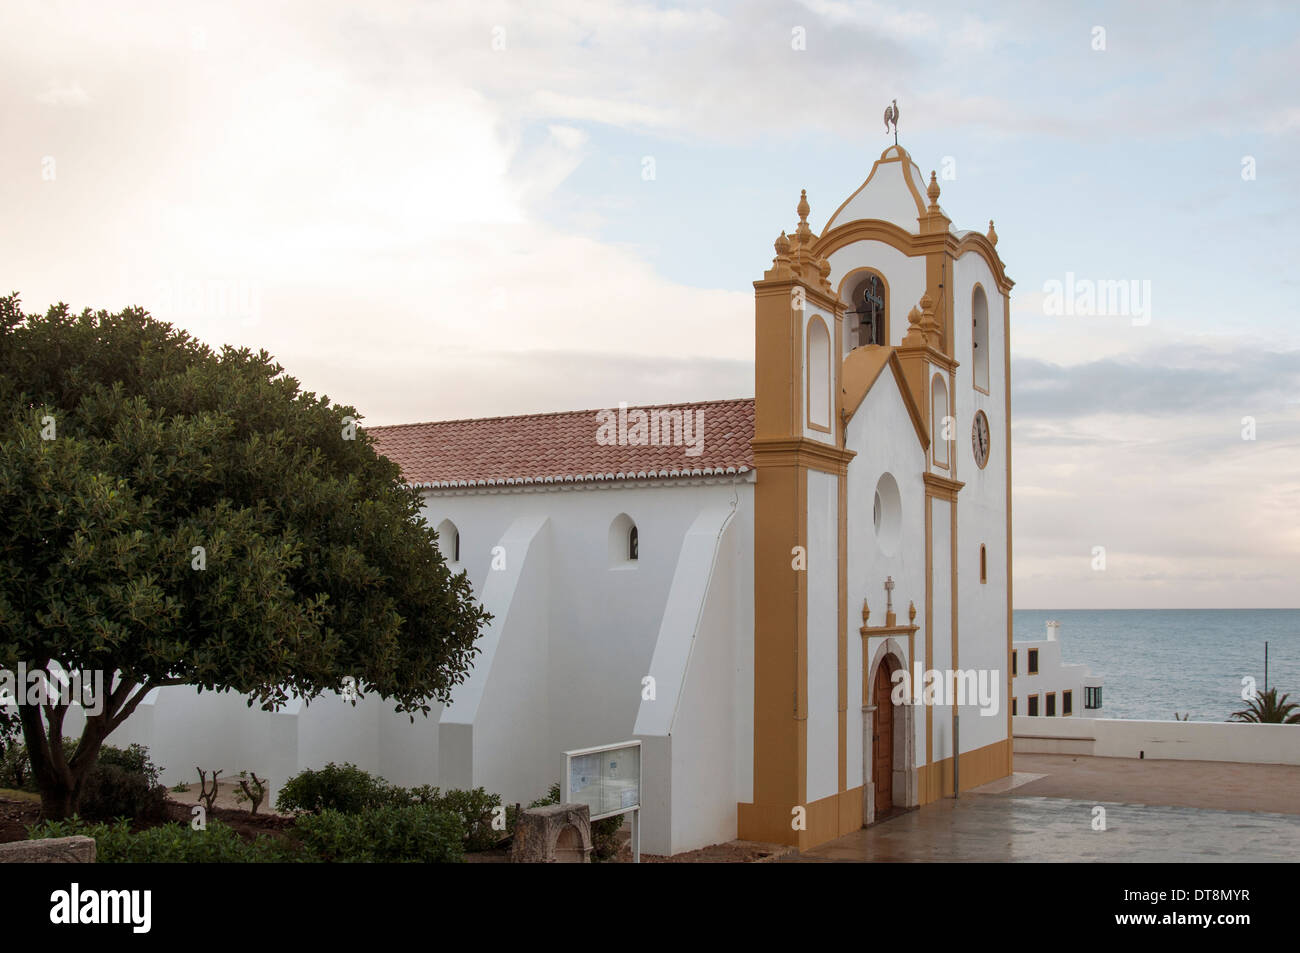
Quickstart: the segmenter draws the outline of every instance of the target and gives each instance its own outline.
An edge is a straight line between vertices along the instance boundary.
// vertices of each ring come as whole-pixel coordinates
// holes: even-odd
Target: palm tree
[[[1287,701],[1289,694],[1284,694],[1279,701],[1277,697],[1277,688],[1257,693],[1255,698],[1249,701],[1246,709],[1233,713],[1230,720],[1243,722],[1265,724],[1300,724],[1300,703],[1291,703]]]

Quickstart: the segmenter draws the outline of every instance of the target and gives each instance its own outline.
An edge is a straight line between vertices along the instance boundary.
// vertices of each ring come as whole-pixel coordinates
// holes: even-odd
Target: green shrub
[[[490,850],[506,835],[506,830],[496,830],[491,827],[497,810],[501,805],[500,795],[487,793],[483,787],[470,790],[449,790],[433,803],[440,809],[457,815],[465,832],[465,851],[470,852]]]
[[[331,763],[321,769],[303,771],[289,780],[281,790],[276,801],[277,810],[284,812],[300,811],[316,814],[331,810],[342,814],[357,814],[385,807],[423,806],[458,816],[465,837],[464,851],[481,851],[493,848],[505,833],[492,828],[496,810],[502,804],[499,795],[487,793],[482,787],[468,791],[455,789],[443,792],[436,786],[422,785],[408,789],[394,785],[349,763],[341,766]]]
[[[295,831],[306,849],[318,859],[336,863],[403,862],[426,863],[460,862],[463,856],[465,833],[459,816],[425,805],[385,805],[356,813],[345,813],[327,809],[318,814],[301,816],[296,822]]]
[[[374,776],[350,763],[339,766],[332,762],[320,769],[303,771],[288,780],[277,796],[276,809],[283,812],[305,811],[315,813],[330,810],[345,813],[356,813],[371,808],[394,803],[394,789],[383,778]]]
[[[153,764],[145,746],[133,744],[124,749],[106,745],[101,747],[95,766],[86,777],[82,791],[78,814],[88,820],[109,821],[119,818],[138,820],[158,820],[167,817],[166,789],[158,782],[161,769]]]
[[[94,766],[84,780],[78,814],[85,819],[108,821],[120,817],[138,820],[157,820],[166,816],[166,790],[158,782],[161,769],[153,764],[145,746],[133,744],[124,749],[108,745],[102,746]],[[30,761],[25,745],[17,741],[6,749],[0,761],[0,786],[36,792],[39,788],[31,771]],[[77,739],[64,738],[65,755],[71,757],[76,748]]]
[[[97,764],[88,774],[83,786],[78,812],[81,817],[94,821],[109,821],[119,818],[145,821],[160,820],[167,816],[167,791],[161,785],[149,783],[146,776],[112,764]]]
[[[108,823],[92,823],[75,818],[69,820],[44,822],[29,828],[29,837],[91,836],[96,842],[96,861],[102,863],[251,863],[301,860],[292,844],[264,835],[251,843],[243,841],[235,830],[216,819],[210,820],[204,830],[194,830],[188,825],[169,823],[133,834],[125,820]]]
[[[145,746],[138,744],[132,744],[124,749],[105,744],[101,746],[96,763],[100,766],[115,766],[128,772],[140,775],[152,786],[158,784],[162,769],[154,765]]]
[[[31,791],[36,791],[37,787],[31,773],[30,763],[25,745],[18,740],[6,745],[0,760],[0,788]]]

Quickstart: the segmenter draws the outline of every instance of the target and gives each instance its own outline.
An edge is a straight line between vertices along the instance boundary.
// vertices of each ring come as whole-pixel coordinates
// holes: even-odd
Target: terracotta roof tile
[[[647,412],[646,419],[663,421],[659,445],[636,445],[616,439],[620,408],[412,424],[366,428],[381,453],[398,463],[407,482],[424,486],[481,485],[621,479],[743,472],[753,467],[754,403],[752,398],[628,408],[624,434],[636,439],[637,410]],[[686,443],[687,431],[668,433],[669,411],[688,412],[702,425],[702,440],[692,427],[693,444]]]

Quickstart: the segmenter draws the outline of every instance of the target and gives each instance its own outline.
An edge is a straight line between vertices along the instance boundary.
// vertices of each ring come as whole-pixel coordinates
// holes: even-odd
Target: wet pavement
[[[946,799],[909,812],[802,853],[783,858],[783,862],[816,861],[1005,862],[1020,861],[1043,862],[1294,862],[1300,859],[1300,816],[1147,805],[1104,803],[1063,798],[965,795],[960,800]],[[1105,830],[1094,830],[1097,806],[1104,809]]]
[[[1016,755],[1017,774],[963,795],[958,801],[948,798],[901,814],[808,851],[783,857],[781,862],[1300,862],[1300,792],[1295,784],[1298,768],[1272,765],[1244,765]]]

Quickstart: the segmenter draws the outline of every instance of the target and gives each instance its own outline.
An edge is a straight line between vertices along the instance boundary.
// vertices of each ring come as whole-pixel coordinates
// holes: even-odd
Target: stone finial
[[[864,598],[862,609],[862,619],[864,627],[867,624],[870,613],[868,602],[868,600]]]
[[[988,231],[986,236],[992,245],[996,246],[998,240],[998,236],[995,230],[993,220],[990,220]]]
[[[938,202],[941,190],[937,180],[936,172],[932,170],[930,182],[927,188],[927,194],[930,200],[929,211],[937,211],[939,207]]]
[[[801,244],[806,245],[811,244],[812,232],[807,220],[807,216],[810,211],[810,206],[807,200],[806,190],[801,190],[801,197],[797,207],[797,212],[799,216],[799,220],[796,231],[796,236]]]
[[[777,279],[789,277],[791,270],[791,242],[783,230],[774,242],[775,257],[771,268],[765,272],[765,279]]]
[[[923,293],[919,301],[919,305],[921,313],[924,314],[932,311],[933,305],[933,301],[928,291]]]
[[[908,614],[909,624],[913,624],[917,613],[914,601],[909,601],[909,607]]]
[[[909,326],[919,328],[921,320],[921,311],[915,306],[909,311],[908,318]]]

